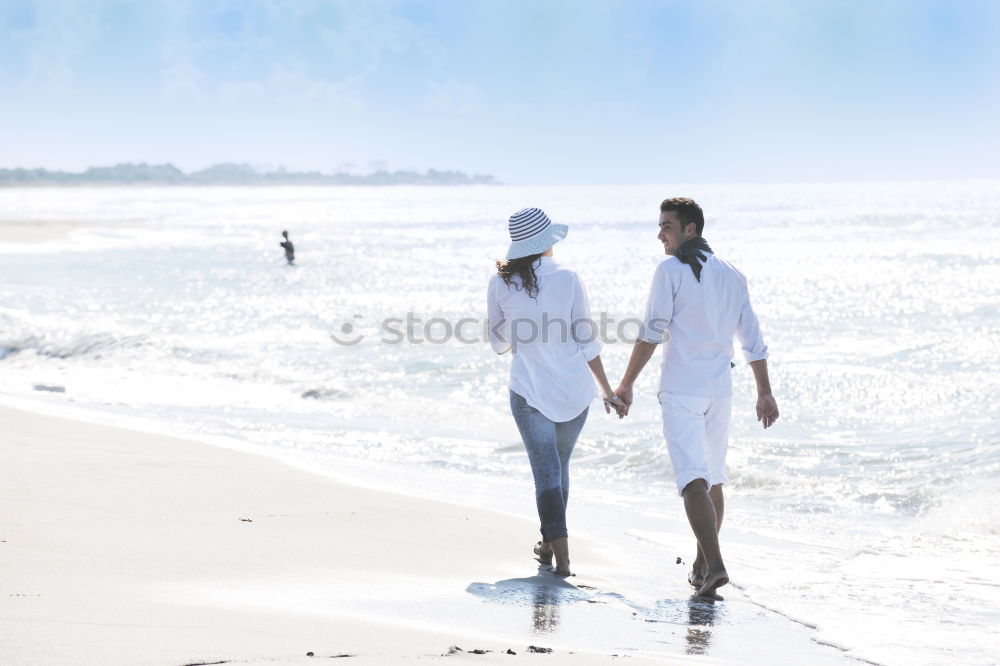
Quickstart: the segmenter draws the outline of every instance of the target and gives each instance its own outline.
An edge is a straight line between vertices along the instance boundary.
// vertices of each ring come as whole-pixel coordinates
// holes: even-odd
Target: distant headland
[[[298,172],[283,170],[261,172],[246,164],[227,163],[217,164],[199,171],[185,173],[171,164],[156,165],[124,163],[106,167],[91,167],[80,173],[39,169],[0,169],[0,186],[68,186],[91,185],[352,185],[382,186],[395,185],[456,185],[499,184],[492,175],[468,175],[458,171],[429,169],[425,172],[403,170],[391,171],[382,170],[363,175],[344,173],[325,174],[317,171]]]

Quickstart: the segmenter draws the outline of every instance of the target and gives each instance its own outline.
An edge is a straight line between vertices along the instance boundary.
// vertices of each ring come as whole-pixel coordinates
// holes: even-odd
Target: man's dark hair
[[[661,212],[676,212],[679,220],[682,226],[682,231],[690,224],[695,224],[697,236],[702,236],[704,225],[704,215],[702,209],[692,198],[685,197],[666,198],[661,204],[660,208]]]

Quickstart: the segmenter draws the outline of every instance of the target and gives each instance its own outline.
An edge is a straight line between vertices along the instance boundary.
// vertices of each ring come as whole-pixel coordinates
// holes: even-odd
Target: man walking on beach
[[[633,404],[633,385],[659,343],[666,341],[658,392],[668,453],[675,473],[678,492],[683,498],[687,516],[697,541],[697,554],[688,580],[701,596],[715,596],[715,590],[729,582],[717,537],[724,515],[723,491],[732,388],[730,372],[734,337],[738,338],[755,377],[758,396],[756,411],[758,420],[768,429],[780,416],[770,388],[767,367],[767,349],[749,299],[746,278],[730,264],[716,257],[702,235],[705,220],[701,207],[690,198],[670,198],[661,203],[658,236],[668,257],[656,267],[649,296],[642,335],[636,341],[624,376],[615,394],[625,403],[624,415]]]

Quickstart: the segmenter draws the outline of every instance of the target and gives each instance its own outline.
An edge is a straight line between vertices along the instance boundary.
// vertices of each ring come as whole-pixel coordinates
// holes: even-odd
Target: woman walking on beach
[[[541,525],[542,540],[533,548],[539,563],[550,565],[554,556],[557,576],[571,576],[566,518],[569,487],[568,463],[574,446],[586,420],[590,404],[596,396],[594,379],[600,387],[606,413],[622,404],[612,392],[599,355],[601,347],[590,313],[587,294],[579,275],[552,259],[552,246],[567,236],[568,226],[552,223],[542,210],[528,207],[509,217],[510,246],[505,261],[497,261],[497,273],[489,282],[487,299],[491,344],[498,355],[512,350],[509,395],[511,410],[527,451],[535,483],[536,504]]]

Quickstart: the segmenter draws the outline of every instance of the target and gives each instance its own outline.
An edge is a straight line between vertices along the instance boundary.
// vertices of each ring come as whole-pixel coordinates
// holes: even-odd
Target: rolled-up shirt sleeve
[[[651,344],[660,344],[664,342],[667,335],[667,328],[671,320],[673,312],[673,291],[671,279],[664,262],[659,264],[654,274],[648,298],[642,329],[639,333],[638,339]]]
[[[758,319],[751,305],[748,290],[744,290],[745,295],[737,327],[737,337],[740,341],[745,359],[748,363],[768,358],[768,349],[763,339]]]
[[[491,346],[497,354],[502,354],[510,350],[511,346],[506,336],[505,329],[506,321],[496,293],[498,277],[494,275],[489,284],[487,294],[487,322]]]
[[[575,276],[575,289],[571,311],[571,332],[574,339],[578,343],[585,358],[589,362],[600,354],[602,347],[599,337],[599,330],[591,315],[588,293],[579,276]]]

